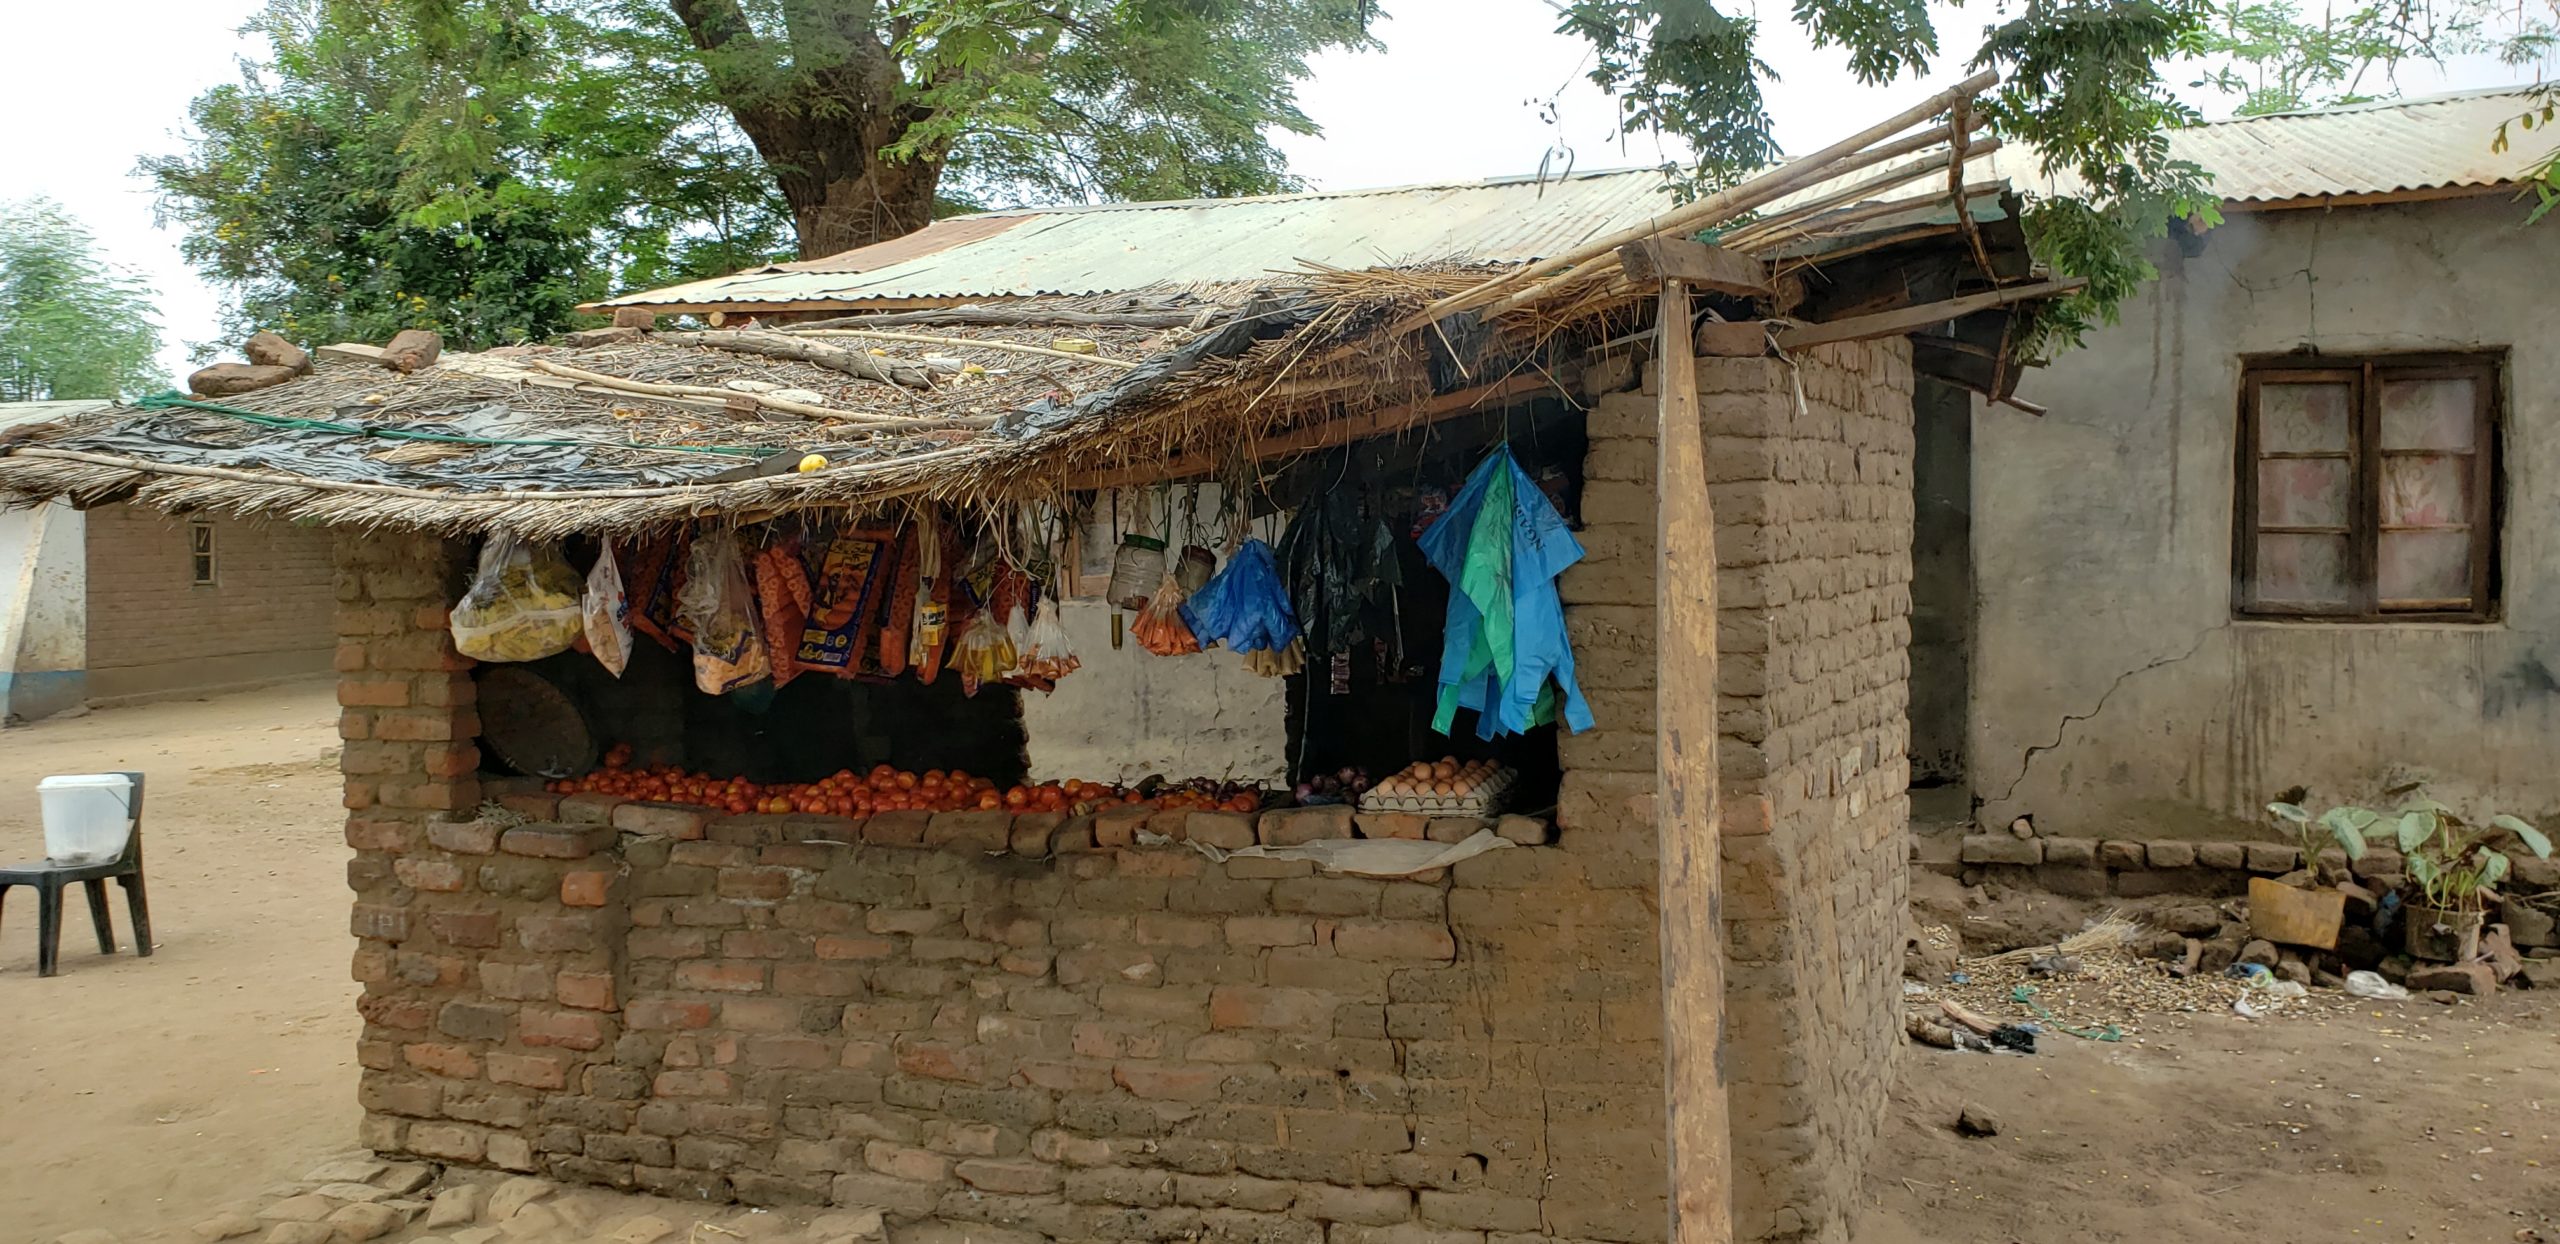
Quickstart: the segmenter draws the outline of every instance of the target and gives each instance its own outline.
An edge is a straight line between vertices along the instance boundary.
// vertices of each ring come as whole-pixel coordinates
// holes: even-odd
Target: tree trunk
[[[939,150],[894,163],[880,154],[931,114],[898,98],[905,79],[887,38],[871,26],[877,10],[871,4],[785,5],[786,29],[769,35],[756,32],[735,0],[669,0],[704,59],[715,91],[770,168],[794,218],[802,259],[818,258],[901,236],[929,225],[943,163]]]

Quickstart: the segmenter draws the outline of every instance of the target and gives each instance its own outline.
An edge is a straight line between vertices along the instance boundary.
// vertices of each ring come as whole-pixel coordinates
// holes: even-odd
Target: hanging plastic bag
[[[1017,655],[1004,626],[996,622],[991,610],[980,610],[963,631],[958,643],[956,659],[964,694],[973,697],[983,684],[999,682],[1018,663]]]
[[[450,615],[449,627],[458,651],[482,661],[517,662],[537,660],[569,649],[584,632],[583,582],[553,546],[537,546],[504,533],[491,535],[484,543],[471,585]]]
[[[629,606],[611,541],[604,541],[587,577],[582,601],[583,631],[591,654],[618,679],[626,669],[634,637],[629,621]]]
[[[1166,657],[1201,652],[1201,644],[1181,618],[1180,609],[1189,596],[1175,577],[1168,575],[1129,629],[1143,650]]]
[[[679,618],[693,635],[696,687],[708,694],[724,694],[769,677],[769,660],[755,619],[752,590],[734,531],[698,537],[689,552],[684,585],[679,597]]]
[[[1283,585],[1271,547],[1257,538],[1244,542],[1217,577],[1180,607],[1180,616],[1203,648],[1222,643],[1238,653],[1285,649],[1299,638],[1299,626]]]
[[[1080,668],[1080,660],[1064,627],[1057,600],[1052,597],[1043,601],[1029,627],[1027,649],[1022,658],[1022,667],[1026,674],[1051,684]]]
[[[753,577],[759,608],[759,623],[773,684],[778,689],[802,671],[797,656],[813,598],[796,538],[777,538],[753,558]]]

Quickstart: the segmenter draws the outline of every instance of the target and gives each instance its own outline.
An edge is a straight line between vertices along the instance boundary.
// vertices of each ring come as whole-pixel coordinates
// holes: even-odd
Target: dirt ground
[[[334,758],[336,710],[327,686],[308,684],[199,701],[117,709],[0,734],[0,857],[40,855],[33,784],[44,774],[138,767],[151,775],[145,837],[158,953],[138,960],[118,907],[119,956],[100,958],[75,900],[60,978],[36,977],[32,896],[15,890],[0,937],[0,1244],[41,1243],[78,1228],[105,1227],[127,1242],[183,1238],[183,1228],[303,1174],[353,1143],[356,1028]],[[2144,1025],[2140,1043],[2104,1044],[2051,1035],[2032,1058],[1912,1049],[1873,1176],[1859,1244],[1986,1244],[2178,1240],[2182,1244],[2365,1240],[2560,1241],[2560,1000],[2526,993],[2447,1008],[2420,1000],[2247,1020],[2225,1015],[2170,1016]],[[665,1202],[581,1192],[582,1240],[638,1212],[685,1218]],[[1963,1139],[1949,1125],[1968,1103],[1996,1116],[1999,1136]]]
[[[0,863],[42,856],[35,783],[47,774],[133,769],[147,773],[143,845],[157,953],[135,957],[121,892],[111,890],[119,955],[100,957],[82,899],[68,895],[60,976],[38,978],[33,892],[11,889],[0,924],[0,1207],[0,1241],[41,1241],[82,1226],[129,1232],[200,1218],[199,1210],[298,1174],[353,1141],[356,1018],[336,764],[336,707],[331,684],[309,682],[209,699],[120,708],[0,732]]]

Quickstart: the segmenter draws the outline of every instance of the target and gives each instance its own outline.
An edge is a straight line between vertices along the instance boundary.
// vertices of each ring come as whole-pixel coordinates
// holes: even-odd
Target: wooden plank
[[[1721,895],[1716,712],[1718,675],[1715,526],[1708,490],[1695,368],[1688,332],[1690,296],[1682,281],[1664,281],[1656,325],[1660,344],[1660,427],[1657,434],[1656,700],[1658,869],[1671,1244],[1731,1244],[1731,1142],[1725,1074],[1725,992]]]
[[[2003,288],[1940,302],[1780,330],[1776,342],[1783,351],[1811,346],[1894,336],[1982,311],[2029,299],[2066,294],[2087,284],[2084,278],[2065,278]]]
[[[1694,240],[1658,236],[1626,245],[1617,252],[1621,266],[1630,281],[1645,284],[1676,278],[1695,288],[1744,297],[1767,298],[1773,293],[1766,265],[1758,259]]]
[[[382,347],[361,343],[345,342],[320,346],[312,350],[315,358],[369,363],[378,365],[383,363],[385,352]]]
[[[1328,422],[1246,445],[1241,456],[1250,462],[1336,446],[1378,435],[1384,435],[1507,402],[1554,386],[1543,371],[1515,375],[1500,381]],[[1177,480],[1213,472],[1233,456],[1193,452],[1165,460],[1069,476],[1066,486],[1072,492]]]

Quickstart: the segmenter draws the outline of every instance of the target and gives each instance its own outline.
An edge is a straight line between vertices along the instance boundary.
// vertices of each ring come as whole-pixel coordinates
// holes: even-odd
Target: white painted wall
[[[56,503],[34,508],[0,511],[0,719],[36,719],[86,702],[86,562],[85,515],[67,505]]]
[[[1278,782],[1286,777],[1284,680],[1255,676],[1244,669],[1242,656],[1222,650],[1179,657],[1156,657],[1128,638],[1119,650],[1109,646],[1111,607],[1099,600],[1068,600],[1060,615],[1076,646],[1082,667],[1049,695],[1025,692],[1022,701],[1032,779],[1041,781],[1070,779],[1127,781],[1158,773],[1170,778],[1209,777]]]

